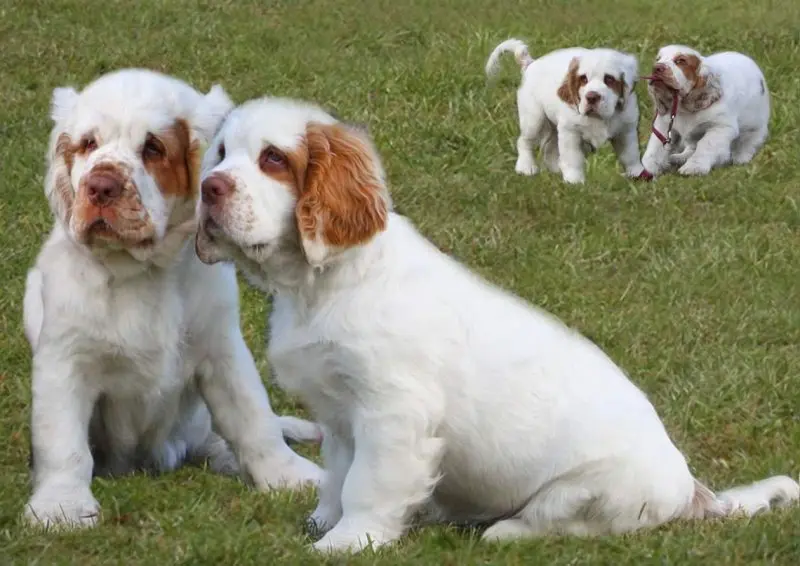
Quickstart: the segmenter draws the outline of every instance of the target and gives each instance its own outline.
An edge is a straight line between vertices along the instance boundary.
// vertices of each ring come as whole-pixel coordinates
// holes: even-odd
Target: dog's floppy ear
[[[579,104],[580,100],[579,90],[580,86],[580,80],[578,76],[579,61],[579,57],[574,57],[571,61],[564,79],[557,92],[559,98],[569,105],[575,106]]]
[[[638,61],[636,57],[630,54],[624,53],[621,57],[620,65],[621,71],[619,79],[622,84],[622,91],[619,98],[618,107],[620,109],[624,108],[626,102],[629,96],[633,93],[638,75]]]
[[[66,119],[73,111],[79,95],[77,91],[72,87],[58,87],[53,90],[51,101],[51,118],[55,124],[63,123]]]
[[[720,80],[717,74],[713,73],[700,59],[692,55],[697,60],[696,69],[696,80],[693,88],[683,99],[682,103],[688,112],[697,112],[708,108],[722,98],[722,90]]]
[[[52,212],[57,220],[68,226],[70,222],[74,197],[74,191],[71,180],[71,173],[73,160],[77,147],[71,138],[64,130],[64,123],[73,112],[79,96],[78,92],[72,87],[60,87],[53,90],[51,102],[51,115],[54,125],[51,131],[46,161],[47,171],[45,178],[45,193]]]
[[[221,85],[214,85],[202,99],[195,109],[191,120],[193,137],[199,144],[206,145],[212,140],[225,118],[233,108],[233,103]]]
[[[330,257],[349,248],[366,242],[385,229],[389,210],[391,206],[379,158],[366,134],[352,127],[339,124],[310,123],[306,130],[308,161],[304,184],[296,206],[296,219],[304,252],[309,265],[322,268]]]

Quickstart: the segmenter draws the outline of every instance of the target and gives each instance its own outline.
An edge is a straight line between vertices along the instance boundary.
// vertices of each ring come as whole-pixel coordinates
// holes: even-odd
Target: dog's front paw
[[[257,489],[264,491],[275,489],[300,489],[311,486],[318,487],[325,478],[325,472],[315,463],[291,452],[289,458],[280,465],[271,465],[265,466],[264,472],[253,476],[253,482]]]
[[[518,159],[515,165],[515,172],[521,175],[529,176],[533,176],[538,172],[538,168],[533,160],[528,158],[518,158]]]
[[[641,178],[643,173],[646,172],[645,168],[640,164],[631,167],[627,169],[625,175],[630,178]]]
[[[567,183],[572,184],[583,184],[585,181],[585,177],[582,171],[574,169],[566,169],[562,171],[563,180]]]
[[[357,525],[345,526],[340,523],[312,546],[315,550],[328,553],[343,552],[358,552],[368,548],[376,549],[393,541],[396,537],[391,536],[379,529],[358,527]]]
[[[337,509],[320,504],[309,517],[306,522],[307,532],[313,537],[318,539],[335,527],[341,518],[342,514],[341,509]]]
[[[703,163],[697,160],[690,159],[678,170],[679,174],[686,176],[697,176],[706,175],[711,171],[711,166],[705,163]]]
[[[100,513],[99,504],[93,496],[88,486],[58,486],[56,487],[43,487],[36,491],[26,506],[23,515],[24,519],[29,525],[50,528],[69,529],[91,527],[97,523]]]

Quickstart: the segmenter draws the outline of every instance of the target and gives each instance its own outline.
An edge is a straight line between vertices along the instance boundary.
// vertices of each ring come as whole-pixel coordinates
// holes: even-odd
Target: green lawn
[[[350,120],[368,123],[385,161],[396,203],[431,239],[489,279],[550,310],[603,346],[649,395],[697,474],[716,488],[800,469],[800,140],[800,4],[795,0],[638,1],[634,0],[435,0],[189,2],[182,0],[134,2],[6,0],[0,4],[0,271],[3,279],[0,312],[0,564],[310,564],[322,560],[309,553],[302,523],[315,504],[313,492],[257,494],[234,480],[191,468],[158,478],[134,477],[92,484],[105,518],[95,530],[65,534],[42,534],[22,528],[19,516],[30,490],[27,475],[30,355],[20,327],[24,275],[51,223],[42,188],[44,153],[50,125],[47,111],[52,88],[69,83],[82,86],[104,71],[126,66],[149,66],[181,77],[204,89],[219,80],[237,102],[266,93],[314,99]],[[705,52],[728,49],[748,52],[762,65],[774,98],[770,142],[749,166],[718,170],[704,179],[663,178],[653,185],[624,180],[608,146],[590,158],[587,185],[568,187],[550,172],[527,179],[514,174],[518,70],[510,57],[498,81],[488,86],[483,74],[484,61],[497,42],[513,35],[527,39],[534,56],[562,46],[606,44],[638,54],[645,72],[660,45],[683,41]],[[413,533],[391,550],[328,561],[340,564],[800,564],[800,507],[748,520],[670,525],[655,532],[595,540],[551,539],[497,546],[482,544],[472,534],[434,527]],[[265,299],[243,286],[243,329],[266,377],[264,343]],[[300,410],[294,402],[272,388],[273,404],[280,410]],[[643,143],[652,110],[646,96],[641,96]]]

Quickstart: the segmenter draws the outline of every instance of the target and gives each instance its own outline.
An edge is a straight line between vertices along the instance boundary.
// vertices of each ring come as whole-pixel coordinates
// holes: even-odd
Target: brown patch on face
[[[295,212],[299,231],[303,237],[313,240],[319,237],[327,244],[342,247],[347,247],[364,243],[386,227],[388,207],[384,194],[383,181],[378,177],[369,146],[355,133],[343,125],[326,125],[313,123],[308,125],[306,132],[306,147],[308,160],[303,187]]]
[[[58,200],[58,210],[60,210],[63,220],[68,224],[71,218],[74,201],[71,177],[72,168],[75,154],[78,150],[78,146],[73,143],[71,137],[65,133],[61,133],[57,139],[55,147],[55,162],[53,166],[61,169],[56,172],[54,178],[53,197]],[[59,160],[63,161],[63,166],[58,163]]]
[[[702,88],[705,84],[705,79],[699,75],[699,71],[701,64],[700,58],[692,54],[676,54],[673,58],[673,62],[681,71],[689,83],[691,83],[696,88]]]
[[[557,95],[566,103],[574,106],[579,104],[580,98],[579,90],[582,85],[586,83],[585,77],[578,76],[579,61],[578,57],[574,57],[569,64],[568,70],[561,85],[557,91]]]
[[[296,198],[300,196],[305,183],[306,171],[308,166],[309,154],[307,145],[303,145],[291,151],[286,151],[270,145],[264,148],[260,154],[258,162],[259,167],[264,174],[290,187]]]
[[[624,75],[622,75],[618,78],[607,73],[604,77],[604,84],[614,92],[615,92],[620,99],[623,99],[625,94],[625,88]]]
[[[201,157],[198,145],[191,142],[189,125],[183,120],[179,118],[171,127],[157,134],[148,134],[142,148],[142,159],[146,170],[156,181],[164,195],[188,198],[194,197],[196,193],[199,168]]]

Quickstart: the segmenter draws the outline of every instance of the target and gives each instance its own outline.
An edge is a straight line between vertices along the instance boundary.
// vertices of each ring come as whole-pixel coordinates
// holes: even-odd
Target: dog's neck
[[[314,267],[308,263],[299,240],[284,241],[262,264],[240,256],[235,261],[251,284],[265,292],[274,294],[289,301],[300,311],[310,311],[327,300],[332,294],[358,285],[381,260],[384,249],[387,230],[375,236],[367,243],[349,248],[338,253],[336,257],[321,267]]]

